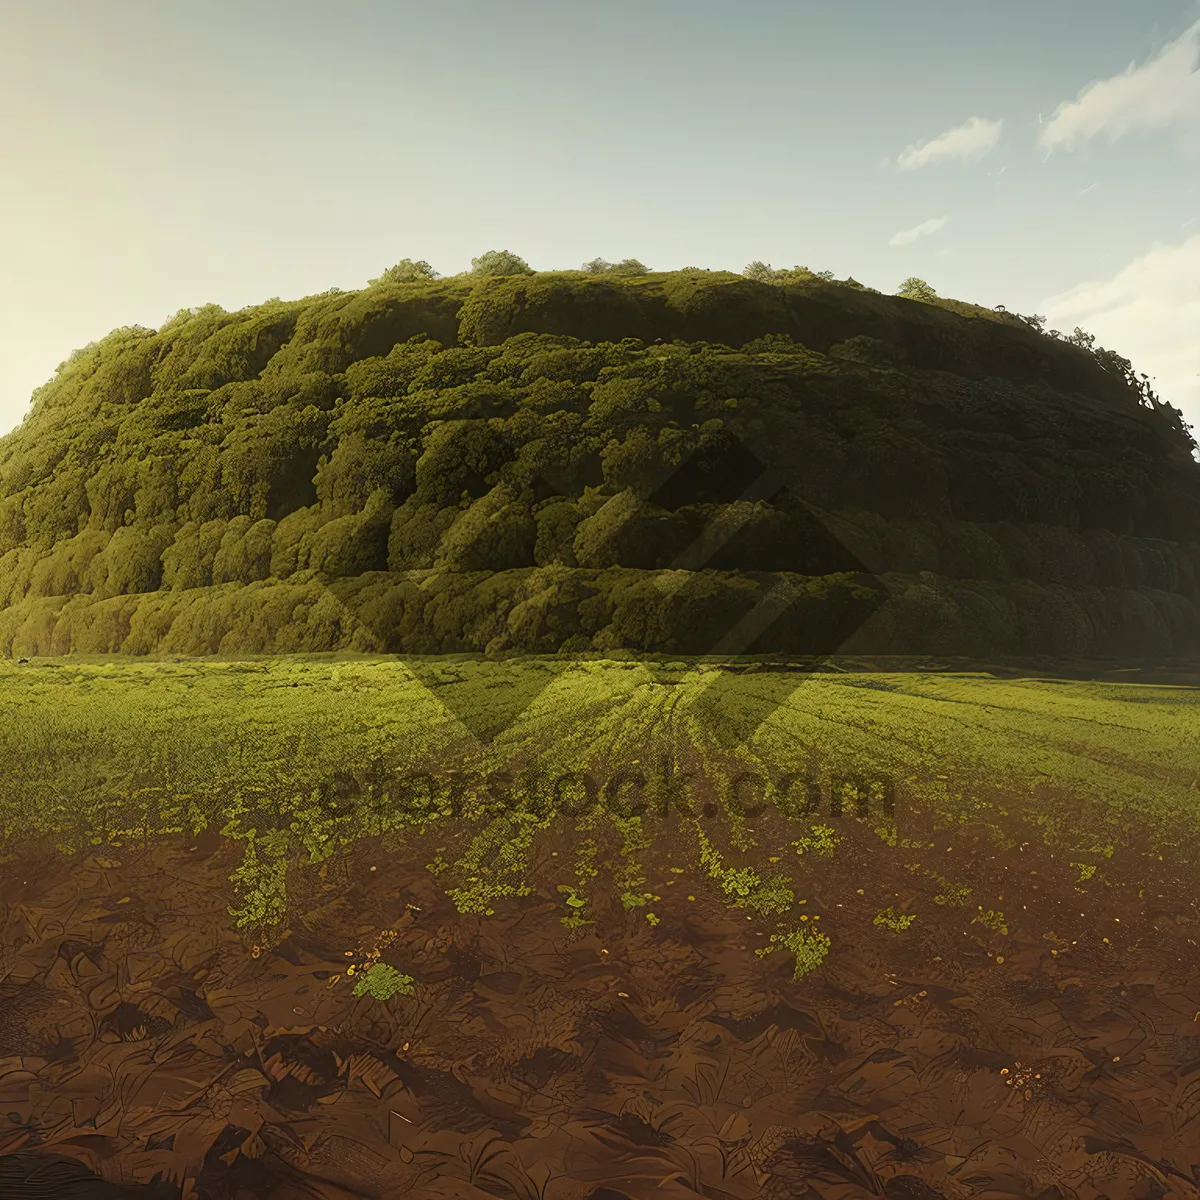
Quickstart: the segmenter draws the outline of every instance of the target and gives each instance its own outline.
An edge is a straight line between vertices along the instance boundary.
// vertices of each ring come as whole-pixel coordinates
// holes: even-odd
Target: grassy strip
[[[234,877],[239,925],[260,930],[281,926],[287,917],[287,872],[296,861],[317,862],[362,838],[443,828],[454,850],[428,864],[462,912],[491,913],[496,900],[528,893],[538,839],[566,831],[575,852],[573,883],[564,885],[564,925],[587,925],[592,882],[605,869],[625,907],[656,923],[644,867],[661,811],[680,811],[698,871],[734,906],[782,921],[776,941],[815,963],[825,954],[789,921],[796,881],[761,861],[779,847],[759,847],[738,777],[795,825],[794,860],[837,853],[838,838],[806,805],[805,779],[851,777],[887,784],[899,801],[894,821],[880,816],[876,787],[869,812],[881,839],[904,848],[904,810],[925,809],[943,829],[967,822],[986,827],[1001,847],[1012,838],[1014,809],[1053,846],[1072,856],[1105,856],[1134,823],[1157,856],[1194,839],[1200,755],[1193,691],[1150,685],[1006,680],[977,675],[729,675],[683,661],[671,672],[637,663],[365,659],[347,662],[299,657],[247,662],[60,661],[0,669],[0,825],[6,839],[50,835],[65,852],[211,828],[245,845]],[[496,734],[482,743],[470,731],[482,727]],[[679,773],[656,775],[661,760]]]

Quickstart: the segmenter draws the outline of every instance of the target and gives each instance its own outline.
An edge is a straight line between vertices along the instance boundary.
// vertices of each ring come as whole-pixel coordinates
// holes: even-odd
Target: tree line
[[[787,578],[806,616],[787,645],[877,594],[870,578],[894,576],[932,612],[950,612],[945,596],[982,589],[1005,628],[1004,645],[1039,638],[1025,610],[1068,588],[1079,631],[1098,621],[1112,644],[1133,635],[1185,641],[1196,587],[1200,484],[1185,430],[1160,413],[1139,412],[1137,394],[1078,343],[1039,351],[1025,321],[958,302],[912,304],[849,286],[818,300],[830,281],[811,273],[776,286],[727,272],[650,273],[632,262],[577,272],[500,271],[484,255],[480,277],[381,279],[366,288],[227,312],[214,304],[183,312],[157,330],[123,328],[73,356],[38,394],[24,425],[0,441],[0,597],[12,637],[108,645],[122,631],[139,646],[236,634],[247,643],[332,636],[321,606],[295,600],[317,579],[327,587],[386,573],[405,577],[390,600],[370,592],[369,602],[407,647],[493,644],[499,612],[522,631],[512,645],[601,648],[679,642],[685,621],[706,629],[758,594],[763,576]],[[693,580],[678,595],[659,586],[670,571]]]

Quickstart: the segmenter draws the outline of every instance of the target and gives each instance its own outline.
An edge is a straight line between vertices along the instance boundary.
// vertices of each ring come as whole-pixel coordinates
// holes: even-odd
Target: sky
[[[832,271],[890,293],[915,274],[944,296],[1039,315],[1066,334],[1078,325],[1129,360],[1200,431],[1200,0],[512,0],[0,0],[0,434],[20,424],[32,394],[71,352],[122,325],[158,326],[179,309],[214,302],[233,310],[268,299],[359,287],[401,258],[424,259],[445,275],[464,270],[486,249],[511,249],[537,269],[572,269],[593,258],[637,258],[656,271],[691,266],[740,271],[751,261]]]

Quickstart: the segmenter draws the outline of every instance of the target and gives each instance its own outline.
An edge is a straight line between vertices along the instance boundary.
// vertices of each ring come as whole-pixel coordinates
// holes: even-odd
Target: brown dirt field
[[[935,886],[905,866],[915,855],[852,836],[836,857],[812,862],[805,906],[834,940],[824,964],[797,982],[789,951],[757,956],[773,925],[729,906],[715,889],[664,836],[649,860],[657,926],[611,902],[578,934],[563,928],[552,845],[539,849],[535,895],[496,904],[494,917],[461,916],[425,867],[435,847],[411,844],[402,860],[375,841],[297,875],[291,930],[268,948],[253,947],[228,914],[237,850],[217,837],[64,859],[29,846],[3,864],[0,891],[0,1197],[194,1197],[198,1200],[442,1197],[560,1200],[687,1197],[1076,1197],[1085,1200],[1200,1196],[1200,939],[1193,864],[1158,864],[1152,876],[1133,850],[1116,852],[1100,888],[1031,845],[1001,855],[970,827],[939,837],[930,866],[1008,914],[1008,935],[969,922],[975,909],[932,903]],[[355,999],[347,972],[372,952],[417,980],[414,995]],[[887,905],[912,905],[918,919],[902,934],[873,923]]]

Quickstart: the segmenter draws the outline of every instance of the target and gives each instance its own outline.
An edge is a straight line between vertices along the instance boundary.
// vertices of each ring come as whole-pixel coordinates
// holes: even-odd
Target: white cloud
[[[1069,333],[1077,324],[1097,337],[1097,342],[1130,359],[1136,372],[1148,374],[1159,397],[1181,409],[1188,421],[1200,430],[1200,339],[1195,335],[1200,328],[1200,233],[1177,244],[1154,243],[1148,251],[1133,260],[1106,281],[1089,281],[1040,303],[1037,309],[1048,317],[1048,325]]]
[[[1003,122],[979,117],[972,117],[962,124],[946,131],[925,143],[908,147],[897,157],[897,165],[903,169],[913,169],[951,159],[958,158],[968,162],[979,160],[994,148],[999,138]]]
[[[889,241],[889,245],[894,246],[908,245],[920,238],[931,234],[939,230],[947,220],[946,215],[941,217],[931,218],[912,228],[896,233]]]
[[[1200,119],[1200,20],[1165,47],[1157,57],[1141,65],[1132,64],[1121,74],[1089,84],[1079,92],[1076,100],[1061,103],[1039,134],[1038,144],[1049,152],[1060,147],[1070,149],[1078,142],[1105,133],[1111,141],[1132,131],[1160,128],[1190,117]]]

